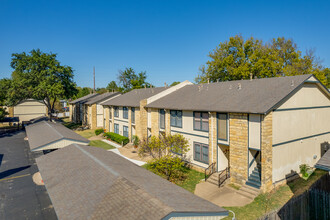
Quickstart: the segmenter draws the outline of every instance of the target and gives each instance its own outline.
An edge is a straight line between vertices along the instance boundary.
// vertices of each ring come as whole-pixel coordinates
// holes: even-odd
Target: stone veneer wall
[[[167,109],[165,111],[165,133],[166,135],[170,135],[171,133],[170,117],[170,111],[171,110]]]
[[[72,121],[73,121],[73,105],[71,104],[69,104],[69,120]]]
[[[230,147],[229,145],[230,153],[230,167],[231,183],[241,184],[240,185],[244,184],[248,177],[247,175],[248,169],[248,115],[239,113],[229,113],[229,126],[230,130],[229,133]]]
[[[147,123],[148,115],[147,110],[145,107],[147,104],[147,100],[145,99],[140,101],[140,106],[136,119],[136,130],[137,136],[138,136],[140,140],[146,139],[148,134],[147,129],[148,121]]]
[[[211,112],[209,115],[209,164],[216,163],[217,161],[217,113],[215,112]],[[217,168],[217,165],[216,166]]]
[[[272,190],[272,112],[271,112],[266,115],[262,117],[261,132],[261,182],[262,184],[261,189],[263,192],[267,192],[271,190]]]
[[[152,136],[158,137],[159,135],[159,113],[158,109],[152,108],[151,111],[151,132]]]

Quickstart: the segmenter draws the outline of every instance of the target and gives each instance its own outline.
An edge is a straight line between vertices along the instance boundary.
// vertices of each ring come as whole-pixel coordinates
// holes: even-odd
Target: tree
[[[180,81],[175,81],[170,85],[171,87],[177,85],[181,83]]]
[[[96,93],[102,94],[107,92],[109,91],[105,88],[97,88],[96,91]]]
[[[14,70],[12,74],[12,85],[9,91],[8,97],[11,104],[15,104],[22,100],[29,98],[40,100],[42,100],[48,109],[49,116],[54,112],[54,106],[57,100],[63,98],[68,99],[77,94],[76,85],[73,80],[73,71],[71,67],[67,66],[62,66],[58,60],[56,54],[48,53],[50,54],[44,53],[38,49],[36,50],[32,50],[29,54],[21,53],[12,54],[11,66]]]
[[[183,137],[183,136],[179,134],[173,135],[168,135],[157,137],[153,136],[149,139],[141,142],[139,148],[139,155],[141,156],[150,155],[153,159],[149,161],[149,165],[154,169],[166,176],[169,181],[175,172],[175,171],[182,167],[184,163],[178,155],[184,156],[188,152],[189,148],[188,140]]]
[[[9,88],[10,90],[11,84],[11,80],[6,78],[4,78],[0,80],[0,121],[2,121],[7,114],[8,116],[8,113],[5,108],[2,107],[6,105],[7,96]]]
[[[107,86],[106,89],[110,92],[115,91],[119,91],[118,88],[118,87],[115,81],[111,81]]]
[[[292,40],[283,38],[272,39],[269,43],[264,44],[261,40],[256,39],[252,37],[246,40],[241,36],[230,37],[229,41],[219,44],[219,46],[209,54],[210,60],[204,65],[200,67],[200,73],[195,80],[199,83],[206,83],[208,80],[212,82],[248,79],[252,76],[254,78],[259,78],[285,76],[308,74],[314,74],[322,83],[326,83],[325,72],[324,74],[323,68],[319,63],[318,59],[315,58],[314,51],[310,50],[309,49],[303,57],[301,51],[298,50],[297,46]]]
[[[73,99],[77,99],[85,96],[92,93],[93,90],[91,88],[87,87],[82,87],[84,88],[78,87],[77,88],[78,92],[77,93],[74,97],[73,95]]]
[[[120,91],[127,92],[133,90],[131,89],[136,89],[146,87],[151,87],[151,84],[147,83],[146,80],[147,76],[145,71],[137,74],[135,72],[132,68],[126,68],[124,71],[120,70],[119,69],[118,79],[119,83],[122,88],[122,89],[119,88]]]

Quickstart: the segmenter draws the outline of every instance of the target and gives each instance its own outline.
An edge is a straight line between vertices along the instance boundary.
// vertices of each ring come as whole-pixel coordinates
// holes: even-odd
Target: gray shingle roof
[[[170,94],[147,105],[147,107],[156,108],[161,108],[179,110],[207,111],[224,112],[249,113],[255,113],[264,114],[271,110],[273,107],[301,85],[305,81],[313,75],[300,75],[298,76],[294,76],[270,78],[256,79],[250,80],[230,81],[215,83],[195,85],[188,85]]]
[[[109,151],[94,147],[74,144],[38,158],[37,163],[53,205],[59,219],[160,219],[171,213],[189,212],[213,215],[228,215],[226,210],[207,201],[195,195],[136,165],[114,153]]]
[[[140,106],[140,101],[144,99],[146,99],[159,93],[167,89],[168,88],[162,87],[158,87],[156,88],[151,88],[135,89],[131,91],[120,96],[110,100],[103,103],[102,104],[102,105],[119,106],[138,107]]]
[[[63,125],[61,123],[57,123],[46,121],[41,121],[30,125],[26,127],[26,132],[28,139],[29,145],[31,150],[37,150],[43,146],[51,143],[55,141],[64,140],[64,139],[82,142],[85,143],[89,143],[89,140],[79,135],[73,131],[67,128]]]
[[[315,165],[316,168],[321,169],[328,171],[330,171],[330,150],[327,150],[327,151]]]
[[[69,104],[73,104],[85,102],[92,98],[93,97],[99,95],[98,93],[92,93],[77,99],[70,102],[69,103]]]
[[[89,99],[85,104],[89,104],[87,105],[98,103],[110,98],[120,94],[119,92],[110,92],[102,94],[101,94],[97,96],[95,96]]]

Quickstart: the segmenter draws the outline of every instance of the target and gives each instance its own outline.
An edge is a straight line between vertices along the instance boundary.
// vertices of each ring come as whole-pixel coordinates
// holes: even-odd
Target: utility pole
[[[95,65],[93,68],[93,80],[94,82],[93,93],[95,93]]]

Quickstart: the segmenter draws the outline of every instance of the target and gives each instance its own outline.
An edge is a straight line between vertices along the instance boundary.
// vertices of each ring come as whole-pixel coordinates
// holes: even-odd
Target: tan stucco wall
[[[299,108],[323,106],[330,106],[330,101],[318,87],[314,84],[306,84],[286,102],[281,105],[278,109],[283,111],[273,111],[273,179],[272,177],[273,182],[279,181],[283,179],[291,172],[299,172],[299,165],[304,164],[308,164],[312,167],[320,158],[320,144],[326,141],[330,142],[330,134],[322,134],[330,131],[330,108],[299,109]],[[286,109],[291,109],[293,108],[298,108],[294,110],[284,111]]]
[[[36,118],[42,116],[46,116],[47,114],[47,108],[42,102],[35,100],[30,99],[21,102],[13,108],[13,116],[15,117],[19,117],[20,122],[24,121],[28,121],[34,118]]]

